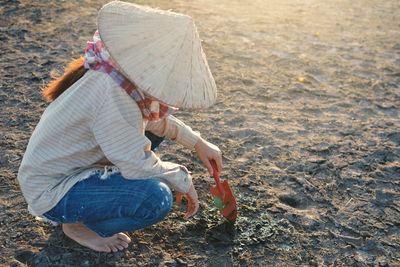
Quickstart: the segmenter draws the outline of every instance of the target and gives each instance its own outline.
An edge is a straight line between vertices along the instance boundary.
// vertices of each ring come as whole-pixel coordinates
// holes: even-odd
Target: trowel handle
[[[214,160],[210,160],[210,163],[213,169],[213,174],[214,180],[215,180],[218,185],[220,181],[219,176],[219,171],[218,173],[216,162]]]
[[[210,160],[211,165],[213,169],[213,175],[216,185],[217,188],[220,194],[221,199],[224,203],[225,199],[225,193],[224,189],[222,185],[222,183],[220,183],[219,174],[216,163],[214,160]]]

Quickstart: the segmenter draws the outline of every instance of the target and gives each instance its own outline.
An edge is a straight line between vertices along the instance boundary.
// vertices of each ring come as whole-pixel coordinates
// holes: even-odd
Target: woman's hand
[[[217,167],[217,171],[220,173],[222,170],[222,154],[219,148],[213,144],[208,142],[201,138],[200,138],[196,144],[195,147],[196,152],[199,159],[201,160],[208,170],[210,175],[212,176],[213,174],[213,169],[211,165],[210,161],[213,160],[216,162]]]
[[[193,184],[194,183],[192,183],[188,192],[185,196],[187,198],[188,202],[188,208],[187,212],[184,217],[184,219],[188,219],[189,218],[197,213],[199,207],[198,196]],[[176,203],[181,203],[183,194],[180,192],[176,191]]]

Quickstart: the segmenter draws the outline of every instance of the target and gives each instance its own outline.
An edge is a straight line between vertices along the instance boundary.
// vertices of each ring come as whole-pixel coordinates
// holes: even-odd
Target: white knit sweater
[[[149,122],[143,119],[139,108],[134,100],[106,74],[89,70],[85,75],[47,107],[31,137],[19,170],[18,179],[23,194],[28,204],[29,211],[35,216],[41,215],[54,207],[72,186],[80,180],[85,178],[95,169],[103,168],[104,162],[110,162],[119,169],[124,177],[128,179],[146,179],[153,178],[162,179],[172,188],[184,193],[188,192],[191,182],[191,178],[185,167],[176,164],[162,161],[150,150],[151,142],[144,136],[144,131],[148,130],[159,136],[166,136],[192,150],[200,135],[193,131],[181,121],[172,116],[158,122]]]

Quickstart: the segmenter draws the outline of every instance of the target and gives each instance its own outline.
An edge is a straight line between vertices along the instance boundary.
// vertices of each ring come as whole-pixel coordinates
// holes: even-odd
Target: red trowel
[[[215,206],[219,209],[224,217],[229,221],[235,221],[237,216],[237,208],[235,199],[229,186],[227,180],[220,182],[219,175],[219,171],[218,173],[216,163],[213,159],[210,162],[213,168],[213,176],[216,183],[216,186],[210,189]]]

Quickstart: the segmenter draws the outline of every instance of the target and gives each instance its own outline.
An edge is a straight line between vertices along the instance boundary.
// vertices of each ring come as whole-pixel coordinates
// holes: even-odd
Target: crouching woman
[[[178,108],[205,108],[214,102],[216,93],[215,84],[202,51],[195,27],[190,17],[180,14],[151,9],[128,3],[117,1],[106,5],[100,10],[98,18],[98,30],[95,34],[92,42],[88,42],[84,57],[72,62],[61,77],[50,83],[43,93],[51,102],[43,114],[31,137],[18,173],[18,180],[31,214],[43,217],[60,224],[65,234],[82,245],[98,251],[113,252],[126,248],[131,240],[124,232],[132,231],[152,225],[162,220],[169,212],[173,203],[171,189],[175,191],[178,199],[185,195],[188,200],[188,210],[184,218],[192,217],[199,210],[198,197],[190,175],[185,167],[174,163],[162,161],[152,150],[166,137],[194,150],[212,175],[211,159],[216,162],[218,171],[222,168],[221,152],[216,146],[206,141],[196,132],[172,115]],[[175,35],[167,25],[174,25]],[[181,34],[181,30],[191,34]]]

